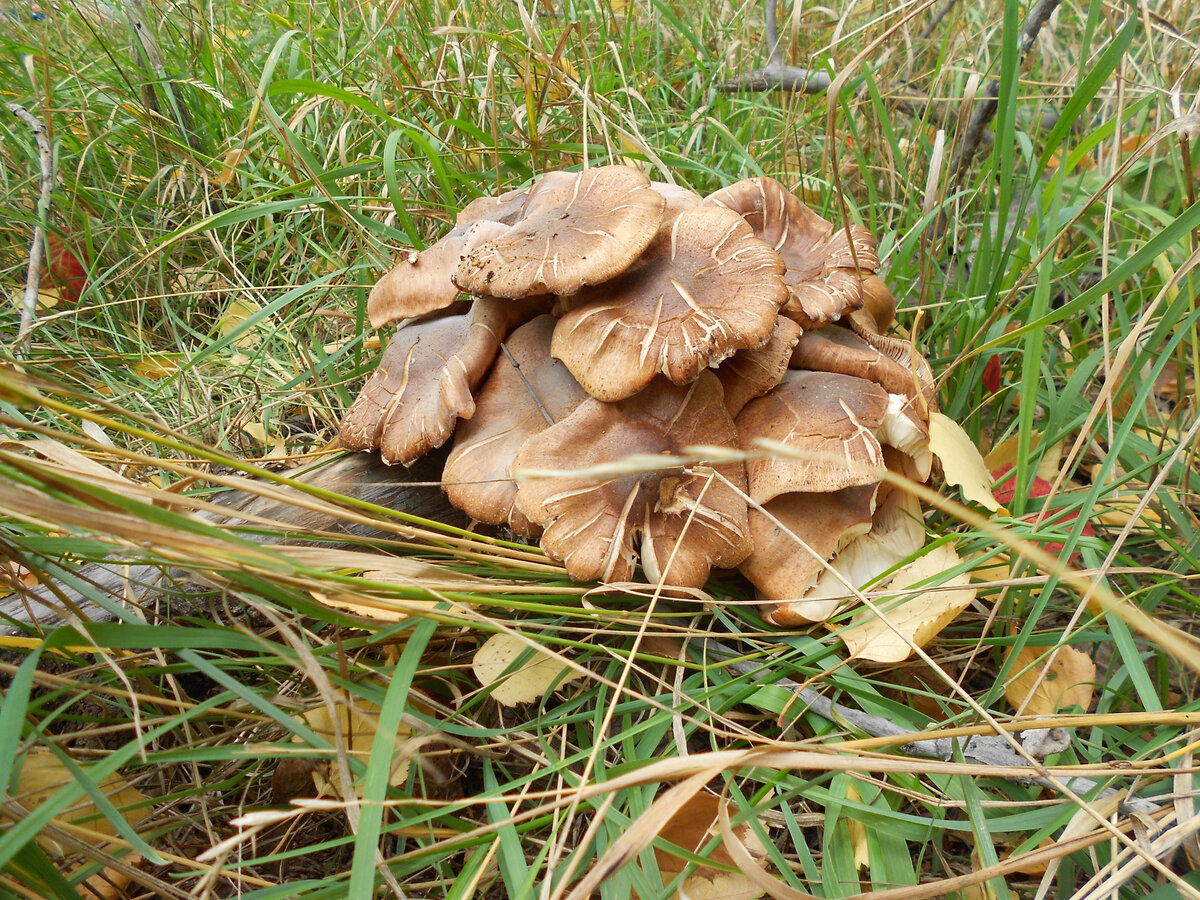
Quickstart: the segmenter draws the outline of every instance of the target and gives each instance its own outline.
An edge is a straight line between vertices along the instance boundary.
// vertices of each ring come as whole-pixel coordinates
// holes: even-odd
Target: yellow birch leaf
[[[75,777],[48,748],[36,747],[21,757],[19,774],[14,783],[19,786],[13,800],[32,811],[45,802],[64,786],[75,782]],[[54,819],[54,823],[70,830],[74,836],[86,841],[98,848],[108,843],[108,839],[118,836],[116,827],[102,815],[91,800],[85,797]],[[114,773],[99,783],[99,787],[130,825],[136,827],[150,812],[146,796],[131,786],[118,774]],[[37,840],[51,855],[60,856],[68,852],[51,839],[43,836]],[[11,824],[8,818],[0,815],[0,824]]]
[[[1013,435],[990,450],[984,458],[985,466],[989,473],[1016,465],[1019,443],[1019,435]],[[1064,441],[1059,441],[1050,447],[1043,453],[1035,475],[1049,482],[1053,482],[1058,476],[1061,466],[1064,445]],[[1039,447],[1043,436],[1041,432],[1031,434],[1030,447],[1031,452]]]
[[[1058,647],[1047,671],[1046,664],[1052,648],[1026,646],[1018,652],[1012,668],[1016,674],[1006,685],[1006,697],[1011,705],[1025,715],[1040,716],[1052,715],[1069,706],[1076,705],[1087,711],[1091,703],[1096,676],[1096,667],[1089,655],[1071,646]]]
[[[379,707],[369,701],[356,699],[352,708],[348,704],[338,703],[336,711],[337,730],[328,706],[322,705],[314,708],[303,714],[303,719],[310,728],[333,746],[337,747],[336,732],[340,731],[348,756],[367,763],[377,736]],[[393,738],[394,753],[388,783],[395,788],[401,786],[406,782],[412,753],[405,748],[413,736],[411,727],[402,722]],[[319,768],[313,771],[315,789],[322,793],[328,791],[337,795],[336,779],[328,781]],[[361,798],[361,781],[355,785],[355,794]],[[300,741],[298,736],[292,740]]]
[[[581,678],[582,674],[544,651],[534,651],[533,656],[509,673],[510,666],[529,649],[527,644],[512,635],[496,634],[487,640],[476,653],[472,661],[473,672],[483,687],[493,686],[491,697],[506,707],[539,700],[551,689]]]
[[[897,572],[888,589],[898,593],[928,580],[934,580],[934,587],[917,593],[898,603],[890,603],[886,598],[876,601],[887,621],[865,608],[856,614],[849,625],[839,633],[852,658],[864,659],[883,663],[900,662],[911,654],[911,644],[922,647],[930,641],[968,606],[976,595],[976,588],[969,586],[969,573],[961,573],[948,580],[936,583],[936,576],[959,565],[960,559],[952,546],[944,543]]]
[[[930,450],[941,461],[946,482],[960,486],[964,497],[993,511],[999,511],[1003,508],[992,493],[991,486],[993,481],[979,450],[959,424],[940,412],[930,412]]]
[[[260,312],[260,308],[254,301],[244,298],[238,298],[229,303],[224,313],[218,322],[218,330],[222,336],[228,336],[256,314]],[[255,329],[249,329],[232,340],[235,348],[244,349],[256,346],[259,342],[260,338]]]

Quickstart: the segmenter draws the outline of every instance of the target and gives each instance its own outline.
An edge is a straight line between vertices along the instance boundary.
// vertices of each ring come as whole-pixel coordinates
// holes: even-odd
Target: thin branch
[[[983,140],[988,126],[998,111],[999,82],[992,82],[986,90],[982,99],[977,102],[963,138],[959,143],[959,150],[952,168],[953,183],[958,185]],[[1059,4],[1060,0],[1042,0],[1029,12],[1018,40],[1018,52],[1023,60],[1043,26]]]
[[[710,640],[706,645],[708,650],[730,659],[726,667],[740,674],[766,676],[765,681],[796,693],[798,699],[811,711],[835,724],[846,724],[874,737],[891,737],[909,734],[908,730],[889,720],[838,704],[814,690],[789,679],[774,677],[761,663],[737,658],[742,655],[732,647]],[[1001,736],[978,735],[968,738],[943,738],[913,741],[902,746],[901,751],[910,755],[950,762],[958,751],[967,762],[996,767],[1030,767],[1030,760],[1013,749],[1008,740]],[[1031,758],[1038,759],[1065,749],[1069,739],[1064,729],[1027,730],[1023,736],[1022,745]],[[1160,806],[1152,801],[1130,796],[1122,801],[1126,810],[1150,813],[1159,810]],[[1065,780],[1066,786],[1076,794],[1087,794],[1098,786],[1092,779],[1076,777]],[[1032,774],[1022,781],[1054,789],[1059,787],[1049,780]],[[1118,792],[1113,788],[1105,788],[1098,797],[1105,797]]]
[[[53,155],[45,128],[41,121],[18,103],[10,102],[5,105],[13,114],[31,129],[38,148],[40,171],[40,186],[36,210],[36,220],[30,249],[25,290],[20,307],[21,313],[19,329],[13,355],[21,356],[36,321],[39,286],[46,243],[46,230],[54,181]]]
[[[765,34],[769,52],[768,61],[765,67],[748,72],[737,78],[722,82],[717,88],[724,92],[764,92],[774,90],[818,94],[828,89],[831,79],[827,72],[784,65],[778,33],[776,5],[779,0],[765,0]]]

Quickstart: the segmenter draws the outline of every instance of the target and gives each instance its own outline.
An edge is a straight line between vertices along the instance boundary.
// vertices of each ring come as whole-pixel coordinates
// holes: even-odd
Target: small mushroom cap
[[[878,384],[888,392],[915,396],[919,394],[932,401],[933,385],[932,373],[927,363],[911,368],[902,365],[896,357],[901,352],[894,338],[882,338],[879,346],[874,346],[850,330],[843,328],[825,328],[803,334],[796,343],[788,365],[794,369],[832,372],[864,378]],[[915,362],[906,342],[898,342],[904,345],[903,357]],[[882,348],[885,344],[892,354],[886,353]],[[878,341],[882,336],[876,335]]]
[[[531,189],[520,214],[507,232],[476,246],[463,258],[453,279],[462,290],[476,294],[507,298],[518,298],[541,293],[572,294],[585,285],[603,282],[623,271],[638,258],[657,232],[666,200],[650,186],[649,179],[630,167],[605,165],[574,174],[555,172],[543,176]]]
[[[921,481],[927,479],[932,465],[932,456],[929,446],[928,417],[934,401],[935,387],[930,367],[922,357],[913,354],[907,342],[875,334],[868,334],[869,342],[846,328],[826,328],[803,334],[793,350],[790,365],[795,368],[842,373],[868,379],[889,391],[889,406],[876,436],[884,443],[894,446],[913,457]],[[908,368],[900,359],[913,367]]]
[[[520,216],[531,192],[531,186],[508,191],[498,196],[481,196],[468,203],[456,216],[456,228],[467,226],[479,221],[488,220],[510,225]]]
[[[847,318],[851,328],[857,332],[866,330],[879,334],[885,334],[895,321],[896,307],[895,297],[882,278],[877,273],[862,278],[862,289],[864,301],[864,307]]]
[[[516,508],[517,486],[513,478],[512,462],[527,439],[566,417],[588,396],[560,362],[550,357],[549,348],[555,320],[544,314],[519,327],[508,337],[476,399],[475,415],[459,426],[441,480],[452,504],[478,521],[496,525],[508,523],[515,532],[529,538],[536,538],[541,531]]]
[[[860,276],[876,272],[879,266],[875,240],[869,229],[855,224],[838,229],[803,203],[776,180],[768,177],[758,177],[740,181],[707,197],[704,203],[725,207],[743,215],[759,237],[772,246],[784,260],[787,270],[784,277],[791,295],[783,311],[807,331],[828,324],[861,307],[864,302]]]
[[[691,445],[736,447],[736,436],[715,374],[703,373],[693,384],[680,388],[660,378],[637,396],[611,404],[588,398],[566,418],[527,441],[514,462],[514,470],[548,470],[567,473],[519,481],[518,506],[528,518],[545,526],[540,546],[552,557],[562,560],[574,580],[628,581],[633,573],[635,536],[641,532],[650,548],[648,575],[665,584],[684,587],[702,587],[712,566],[730,567],[738,564],[750,550],[744,497],[745,475],[740,462],[649,470],[629,458],[636,454],[673,454]],[[586,470],[629,460],[628,473],[599,477]]]
[[[802,599],[778,607],[766,617],[775,625],[793,625],[825,620],[853,594],[845,585],[843,579],[860,590],[916,552],[925,544],[925,534],[919,501],[914,496],[885,482],[880,488],[870,531],[852,540],[818,576],[816,584]]]
[[[444,315],[412,323],[398,330],[383,353],[380,363],[343,420],[339,434],[343,446],[349,449],[379,450],[385,463],[410,463],[449,439],[458,418],[470,418],[476,408],[472,392],[489,368],[502,340],[515,325],[530,315],[529,305],[503,303],[486,298],[476,298],[467,314]]]
[[[738,568],[753,583],[762,599],[783,601],[801,598],[812,587],[827,561],[835,556],[849,541],[870,529],[878,484],[871,484],[829,493],[791,493],[778,496],[759,509],[751,508],[749,512],[750,533],[754,549]]]
[[[446,308],[461,295],[451,278],[465,254],[478,244],[506,232],[509,226],[494,220],[482,219],[457,226],[437,242],[426,249],[403,259],[374,285],[368,297],[367,314],[372,327],[377,328],[393,321],[415,317]]]
[[[676,384],[687,384],[706,368],[716,366],[739,349],[760,347],[770,339],[786,292],[782,279],[783,264],[773,250],[755,237],[746,222],[733,212],[715,207],[699,207],[683,211],[659,236],[641,264],[607,284],[580,293],[555,330],[552,351],[592,396],[612,402],[636,394],[660,372]]]
[[[801,335],[801,327],[788,318],[780,316],[777,320],[771,338],[760,348],[740,350],[722,364],[716,371],[725,391],[726,406],[732,416],[736,417],[747,402],[766,393],[779,384],[787,370],[794,348]]]
[[[751,498],[761,504],[791,491],[826,493],[877,482],[884,461],[882,449],[873,432],[881,425],[888,406],[888,394],[883,388],[864,379],[832,373],[790,370],[775,390],[747,404],[735,421],[744,449],[753,450],[758,439],[766,439],[803,452],[806,459],[770,455],[747,462],[747,474]]]

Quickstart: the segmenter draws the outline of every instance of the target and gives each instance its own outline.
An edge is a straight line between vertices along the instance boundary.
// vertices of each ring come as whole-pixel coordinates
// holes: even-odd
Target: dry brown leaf
[[[685,802],[662,829],[659,836],[674,845],[696,853],[705,847],[718,832],[718,820],[723,799],[706,791],[701,791]],[[684,881],[674,896],[679,900],[752,900],[765,893],[740,871],[732,872],[707,866],[698,866]],[[664,848],[655,847],[655,856],[665,884],[687,867],[688,861]],[[736,836],[751,853],[758,865],[765,865],[766,850],[749,823],[744,823],[732,829]],[[722,842],[706,857],[716,863],[736,865]]]
[[[24,755],[20,762],[20,771],[14,782],[19,785],[18,792],[11,798],[29,810],[33,810],[46,801],[65,785],[75,783],[75,777],[48,748],[36,747]],[[116,827],[100,814],[94,803],[85,797],[55,818],[54,823],[70,830],[75,837],[89,841],[94,847],[101,847],[118,834]],[[136,827],[150,812],[147,797],[115,773],[100,782],[99,787],[131,826]],[[52,839],[42,836],[38,842],[53,856],[62,856],[66,851]],[[8,824],[8,819],[0,815],[0,824]]]
[[[959,424],[940,412],[930,412],[930,449],[941,462],[946,483],[960,486],[966,499],[977,503],[994,512],[1003,509],[990,490],[993,480],[979,450]]]
[[[929,590],[912,595],[898,604],[888,604],[886,598],[878,602],[887,621],[864,609],[855,615],[850,625],[838,633],[853,657],[878,662],[900,662],[911,654],[910,642],[921,648],[930,641],[971,603],[977,591],[969,585],[969,574],[961,573]],[[952,545],[942,544],[898,571],[888,589],[898,592],[904,591],[959,565],[960,560]]]
[[[492,686],[491,697],[503,705],[508,706],[540,700],[552,689],[583,677],[581,672],[570,668],[561,660],[543,651],[536,650],[530,658],[513,671],[506,674],[506,670],[529,648],[527,643],[512,635],[496,634],[487,640],[476,653],[472,662],[473,672],[483,687]]]
[[[1048,648],[1026,646],[1017,653],[1012,670],[1017,673],[1006,685],[1006,697],[1011,705],[1025,715],[1049,716],[1068,706],[1077,705],[1086,710],[1090,707],[1096,676],[1096,667],[1089,655],[1071,646],[1058,647],[1047,671],[1045,664],[1052,650]]]
[[[348,756],[367,764],[378,729],[379,707],[368,700],[355,699],[353,707],[339,702],[336,711],[337,729],[329,709],[325,704],[314,708],[303,714],[303,721],[316,733],[336,748],[337,744],[336,734],[340,732]],[[388,783],[394,787],[402,786],[407,778],[412,753],[407,746],[413,737],[412,728],[402,722],[393,738],[394,753]],[[321,767],[313,769],[314,787],[318,793],[339,793],[335,783],[327,781]],[[355,785],[356,795],[361,799],[361,782]],[[297,742],[301,740],[297,735],[293,740]]]

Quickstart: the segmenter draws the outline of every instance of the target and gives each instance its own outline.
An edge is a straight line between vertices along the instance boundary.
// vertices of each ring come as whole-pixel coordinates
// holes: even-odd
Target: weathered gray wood
[[[465,516],[449,504],[438,483],[444,458],[440,451],[419,461],[410,468],[385,466],[375,454],[353,453],[313,465],[294,474],[294,480],[350,498],[444,524],[461,527],[467,524]],[[86,565],[48,583],[0,598],[0,633],[19,633],[24,627],[53,628],[75,615],[94,621],[108,621],[116,615],[88,598],[87,593],[101,593],[119,603],[157,589],[167,574],[159,566],[131,565],[116,554],[106,562]],[[345,535],[347,539],[396,537],[394,530],[337,516],[336,505],[306,503],[300,489],[274,485],[269,498],[250,490],[233,490],[216,498],[216,502],[231,509],[228,515],[211,512],[196,513],[197,518],[213,524],[250,528],[246,535],[265,542],[301,543],[320,533],[327,544],[329,533]],[[289,502],[288,494],[299,502]]]

